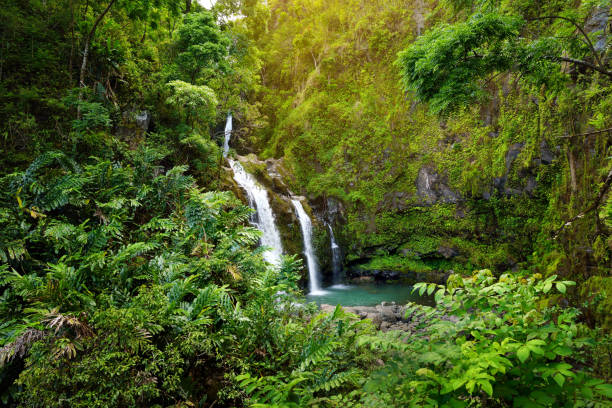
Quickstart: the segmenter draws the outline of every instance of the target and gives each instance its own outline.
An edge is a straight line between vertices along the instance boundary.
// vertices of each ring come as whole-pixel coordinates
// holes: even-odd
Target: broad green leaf
[[[565,377],[560,373],[556,373],[553,377],[553,378],[557,384],[561,387],[563,387],[565,381]]]
[[[528,358],[530,353],[530,349],[526,346],[521,346],[517,351],[517,356],[521,362],[525,362]]]
[[[605,396],[607,398],[612,398],[612,384],[599,384],[601,385],[597,385],[594,387],[595,391],[601,395]]]
[[[482,389],[490,396],[492,396],[493,393],[493,389],[491,383],[488,381],[481,380],[479,383]]]

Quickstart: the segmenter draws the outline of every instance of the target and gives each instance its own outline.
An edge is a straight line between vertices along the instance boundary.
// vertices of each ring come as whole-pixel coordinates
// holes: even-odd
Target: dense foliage
[[[191,0],[1,0],[0,5],[0,339],[0,405],[10,407],[407,407],[610,406],[610,279],[612,211],[609,132],[612,103],[609,81],[607,10],[603,29],[592,20],[610,5],[604,1],[505,1],[219,0],[209,11]],[[229,110],[237,120],[233,146],[286,160],[289,187],[318,201],[334,197],[343,211],[335,227],[350,262],[366,269],[393,269],[405,273],[442,271],[450,275],[445,285],[419,283],[414,289],[435,296],[436,307],[410,305],[404,317],[417,325],[414,331],[381,333],[374,324],[337,307],[329,314],[305,302],[298,284],[303,275],[300,257],[287,255],[278,267],[265,263],[259,243],[260,232],[248,224],[252,211],[243,201],[220,150],[223,121]]]
[[[345,210],[336,235],[346,249],[348,265],[358,270],[400,270],[408,280],[416,273],[457,271],[469,273],[474,268],[489,268],[497,272],[527,270],[547,276],[554,274],[579,281],[579,290],[570,291],[576,302],[593,304],[594,299],[609,299],[612,240],[604,207],[609,200],[611,111],[609,39],[609,1],[453,1],[426,2],[414,0],[382,2],[340,0],[326,1],[270,1],[269,32],[252,34],[264,52],[263,88],[257,94],[270,125],[253,133],[253,145],[267,147],[261,154],[282,159],[293,175],[293,189],[308,194],[314,202],[339,201]],[[603,314],[584,310],[592,325]],[[596,308],[610,309],[610,301],[603,300]]]

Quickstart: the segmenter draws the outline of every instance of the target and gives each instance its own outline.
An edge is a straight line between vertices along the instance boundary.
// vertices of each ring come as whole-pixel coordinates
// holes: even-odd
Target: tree
[[[219,71],[224,71],[228,68],[225,60],[230,42],[226,35],[218,27],[211,13],[207,12],[196,13],[188,14],[184,17],[183,24],[178,32],[178,38],[177,45],[179,52],[177,59],[177,69],[194,85],[199,77],[209,78],[215,75]]]
[[[214,118],[216,113],[216,106],[218,102],[216,95],[212,89],[206,86],[199,86],[190,84],[179,80],[168,82],[168,86],[172,89],[173,93],[167,100],[168,103],[176,106],[185,112],[187,122],[190,123],[193,129],[197,120],[207,124],[211,122]]]
[[[496,72],[513,71],[518,72],[537,84],[545,84],[552,88],[562,83],[566,76],[560,71],[562,61],[597,71],[611,77],[612,73],[606,69],[593,47],[587,34],[573,19],[561,16],[548,16],[526,19],[520,16],[504,15],[494,12],[473,14],[467,21],[450,25],[439,25],[399,54],[396,64],[400,67],[404,88],[415,92],[418,99],[429,103],[431,109],[437,113],[447,113],[476,100],[484,95],[483,79]],[[566,40],[553,37],[538,37],[532,40],[521,36],[530,21],[563,20],[575,26],[579,34]],[[595,62],[588,61],[588,57],[594,58]],[[578,38],[583,38],[582,43],[577,42]]]

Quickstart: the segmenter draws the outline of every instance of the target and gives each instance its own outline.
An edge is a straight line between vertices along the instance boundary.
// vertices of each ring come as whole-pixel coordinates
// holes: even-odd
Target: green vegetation
[[[0,332],[0,405],[8,407],[491,407],[610,407],[612,210],[609,1],[351,0],[218,0],[209,11],[193,0],[25,0],[0,2]],[[249,225],[250,210],[233,180],[220,149],[223,122],[229,110],[236,119],[232,145],[242,155],[256,151],[259,158],[284,158],[277,170],[292,191],[309,198],[314,215],[328,197],[340,203],[334,231],[352,268],[450,276],[446,284],[420,283],[414,289],[436,297],[436,307],[408,305],[405,318],[413,329],[385,333],[339,306],[330,314],[304,302],[302,261],[289,253],[276,268],[263,261],[259,231]],[[301,249],[300,229],[291,225],[290,205],[276,196],[271,205],[294,238],[291,252]],[[266,164],[253,158],[244,167],[261,179],[270,179]],[[314,245],[328,248],[328,231],[321,222]]]
[[[252,36],[263,51],[265,87],[256,94],[270,125],[254,132],[250,142],[265,156],[282,158],[294,175],[292,190],[320,199],[335,198],[343,203],[346,221],[336,235],[346,248],[348,261],[373,270],[387,264],[411,272],[428,268],[446,273],[446,252],[451,254],[454,271],[488,268],[500,273],[508,270],[557,275],[583,282],[592,277],[609,277],[611,242],[606,204],[610,199],[610,154],[611,100],[607,1],[439,1],[362,2],[347,0],[322,1],[270,1],[269,32]],[[571,292],[577,305],[597,294]]]

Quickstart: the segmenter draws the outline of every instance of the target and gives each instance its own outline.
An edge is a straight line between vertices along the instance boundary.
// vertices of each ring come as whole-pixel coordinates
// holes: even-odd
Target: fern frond
[[[336,373],[332,375],[325,379],[321,379],[320,381],[316,381],[312,391],[315,392],[322,390],[329,391],[333,389],[338,388],[344,385],[356,385],[360,383],[364,378],[362,374],[359,370],[351,370],[348,371]]]
[[[312,365],[316,365],[326,360],[330,359],[330,355],[340,344],[340,342],[329,339],[324,339],[312,342],[305,348],[303,357],[300,366],[300,370],[303,371],[307,368]]]

